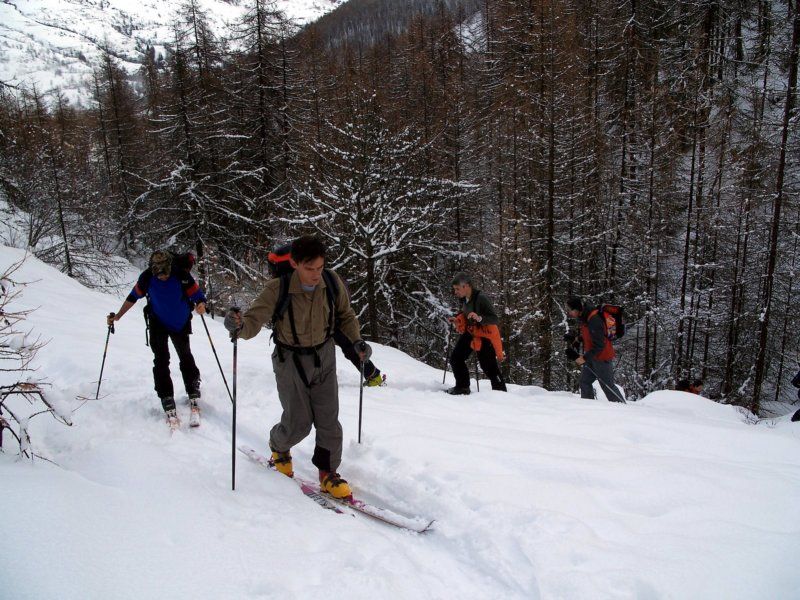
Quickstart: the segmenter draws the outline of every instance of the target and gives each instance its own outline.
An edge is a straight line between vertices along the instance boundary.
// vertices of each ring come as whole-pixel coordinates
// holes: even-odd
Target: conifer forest
[[[708,396],[767,415],[771,403],[795,399],[789,382],[798,368],[800,201],[800,125],[797,88],[800,0],[458,0],[407,3],[407,14],[348,21],[356,1],[303,28],[295,27],[267,1],[253,0],[246,18],[215,34],[195,0],[182,4],[166,53],[148,47],[139,73],[126,72],[108,47],[84,106],[68,102],[61,92],[0,84],[0,198],[28,216],[27,242],[39,257],[78,279],[96,279],[114,263],[96,257],[122,255],[139,264],[157,247],[195,251],[199,278],[218,313],[231,304],[245,304],[264,287],[268,251],[302,233],[317,233],[329,246],[329,264],[346,279],[366,336],[442,368],[452,335],[446,319],[457,307],[449,284],[455,271],[466,270],[496,305],[507,356],[503,366],[508,382],[554,389],[577,389],[577,369],[564,355],[564,334],[575,328],[564,313],[567,296],[624,306],[628,331],[617,344],[617,380],[633,399],[686,378],[703,378]]]

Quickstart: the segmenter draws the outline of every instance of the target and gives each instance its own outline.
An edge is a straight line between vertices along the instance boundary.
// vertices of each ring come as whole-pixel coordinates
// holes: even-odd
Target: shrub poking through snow
[[[54,408],[42,389],[45,384],[36,375],[36,369],[33,363],[37,352],[43,345],[40,339],[23,330],[23,324],[30,311],[16,310],[11,306],[22,292],[26,284],[15,280],[15,275],[25,259],[9,266],[0,276],[0,451],[6,451],[3,434],[8,431],[16,442],[20,456],[31,458],[37,456],[32,449],[29,431],[29,424],[32,418],[42,414],[49,414],[66,425],[72,425],[70,417]]]

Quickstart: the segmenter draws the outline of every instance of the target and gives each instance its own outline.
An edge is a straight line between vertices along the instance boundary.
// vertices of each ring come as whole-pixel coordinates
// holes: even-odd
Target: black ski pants
[[[470,388],[470,375],[466,362],[473,351],[471,344],[473,337],[470,333],[463,333],[459,337],[451,354],[450,359],[457,387]],[[478,360],[483,371],[490,380],[493,390],[507,391],[502,377],[493,346],[488,340],[484,340],[478,355]]]
[[[360,359],[352,344],[345,334],[340,329],[335,329],[333,337],[335,344],[341,348],[346,358],[360,371]],[[364,374],[365,380],[369,380],[380,374],[380,370],[373,364],[371,360],[367,360],[364,364]]]
[[[595,399],[595,394],[593,384],[597,380],[608,401],[613,402],[625,402],[620,392],[615,384],[613,365],[611,361],[599,361],[588,357],[581,370],[580,383],[581,397],[587,399]]]
[[[173,385],[170,374],[170,353],[167,341],[171,340],[179,359],[179,365],[187,395],[198,390],[200,379],[200,373],[190,349],[191,318],[180,332],[170,332],[152,313],[149,318],[149,334],[150,346],[154,356],[153,374],[154,378],[155,390],[161,400],[165,411],[175,409]]]

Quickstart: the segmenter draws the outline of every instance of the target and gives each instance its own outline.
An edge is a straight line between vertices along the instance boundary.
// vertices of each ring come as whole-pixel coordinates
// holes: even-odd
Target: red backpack
[[[625,331],[624,308],[618,305],[606,304],[601,304],[598,309],[598,313],[604,318],[607,338],[613,342],[624,336]]]

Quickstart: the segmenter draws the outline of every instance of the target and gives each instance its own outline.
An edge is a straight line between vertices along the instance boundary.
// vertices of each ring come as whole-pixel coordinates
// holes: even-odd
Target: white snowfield
[[[101,63],[101,48],[106,46],[128,73],[135,73],[143,62],[146,48],[153,47],[157,56],[166,56],[165,48],[174,44],[174,26],[182,3],[170,0],[7,0],[0,3],[0,80],[30,89],[35,85],[41,94],[57,87],[73,102],[92,105],[93,71]],[[256,4],[250,0],[198,0],[195,5],[206,14],[211,30],[218,35],[226,31],[229,25],[239,22]],[[343,0],[276,0],[274,8],[283,12],[288,19],[299,25],[313,21],[336,8]]]
[[[111,339],[100,401],[79,405],[76,395],[94,395],[106,332],[103,316],[119,307],[120,299],[87,289],[30,257],[17,277],[32,282],[17,305],[36,309],[27,322],[50,343],[38,354],[39,375],[52,383],[50,394],[63,409],[75,410],[71,429],[42,414],[30,422],[34,449],[55,462],[19,460],[7,433],[0,461],[0,596],[4,599],[429,599],[795,599],[800,597],[800,426],[783,419],[751,426],[734,408],[684,393],[660,392],[628,406],[581,399],[573,394],[512,385],[508,394],[488,391],[488,382],[467,398],[442,394],[441,372],[388,347],[375,346],[374,361],[388,376],[388,387],[364,391],[363,445],[357,445],[358,373],[341,356],[338,369],[345,444],[341,473],[364,499],[389,505],[408,515],[435,518],[434,530],[418,536],[368,519],[326,512],[302,495],[294,483],[237,455],[237,490],[231,491],[231,407],[200,320],[194,319],[193,349],[203,375],[203,425],[197,430],[187,429],[188,411],[175,361],[172,368],[184,428],[171,437],[152,387],[150,350],[145,347],[141,303],[120,321]],[[280,415],[266,332],[239,345],[238,442],[266,451],[268,430]],[[232,347],[220,322],[206,319],[230,381]],[[295,470],[312,479],[313,434],[293,450]],[[0,270],[23,256],[23,251],[1,247]]]

